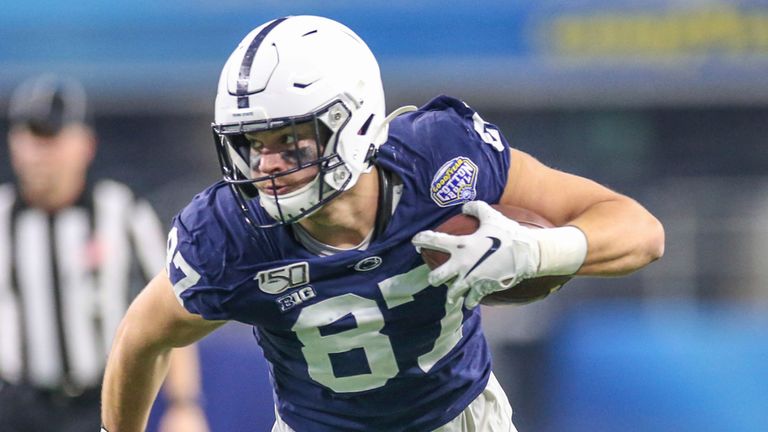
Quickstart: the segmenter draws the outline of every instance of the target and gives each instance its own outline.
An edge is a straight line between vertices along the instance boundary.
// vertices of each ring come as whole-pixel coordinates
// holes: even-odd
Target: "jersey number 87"
[[[308,366],[308,373],[312,379],[338,393],[365,391],[383,386],[399,372],[389,337],[381,332],[385,324],[383,315],[376,301],[348,293],[303,308],[292,329],[304,346],[302,350]],[[462,336],[461,326],[463,316],[460,301],[450,303],[446,301],[445,315],[441,321],[441,330],[431,351],[419,356],[418,365],[422,371],[427,372],[458,343]],[[414,300],[414,295],[428,287],[427,276],[430,270],[425,264],[406,273],[383,280],[378,285],[387,308],[391,309]],[[356,349],[363,349],[371,373],[340,377],[334,376],[330,355],[350,351]],[[342,318],[351,313],[358,326],[341,332],[323,336],[319,328]]]

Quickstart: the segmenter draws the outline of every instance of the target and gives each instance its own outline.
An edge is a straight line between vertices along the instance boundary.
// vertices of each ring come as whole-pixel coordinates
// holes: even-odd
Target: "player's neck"
[[[371,172],[361,175],[356,185],[351,189],[343,193],[315,214],[299,222],[304,229],[315,239],[325,244],[340,248],[351,248],[357,246],[370,234],[374,227],[378,203],[378,177],[375,167]]]

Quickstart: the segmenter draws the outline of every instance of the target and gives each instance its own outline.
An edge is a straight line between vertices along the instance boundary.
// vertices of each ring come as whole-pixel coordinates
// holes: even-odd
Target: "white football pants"
[[[455,418],[448,423],[438,428],[433,432],[518,432],[512,422],[512,409],[504,392],[494,375],[492,373],[485,389],[470,405]],[[271,432],[295,432],[283,421],[275,409],[276,421]]]

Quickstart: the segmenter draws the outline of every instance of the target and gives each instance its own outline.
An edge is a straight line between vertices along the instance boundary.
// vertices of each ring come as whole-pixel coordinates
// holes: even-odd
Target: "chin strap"
[[[386,117],[379,126],[376,132],[373,136],[372,142],[369,146],[364,160],[369,163],[368,167],[370,167],[374,162],[377,151],[377,143],[384,143],[380,140],[383,134],[384,141],[386,141],[386,136],[388,133],[388,125],[397,117],[405,113],[418,110],[417,106],[410,105],[397,108]]]
[[[373,236],[372,240],[378,239],[387,227],[392,215],[394,182],[392,180],[392,173],[380,166],[377,166],[377,170],[379,182],[379,195],[377,212],[376,216]]]
[[[373,236],[372,240],[379,238],[383,233],[387,227],[392,215],[393,207],[393,192],[395,184],[393,180],[393,173],[376,164],[379,182],[379,194],[378,205]],[[377,141],[382,133],[388,133],[388,125],[397,117],[408,112],[416,111],[418,108],[412,105],[408,105],[397,108],[386,117],[374,135],[374,142]],[[366,159],[375,165],[376,147],[372,144]]]
[[[413,105],[407,105],[398,108],[393,111],[384,119],[376,132],[373,136],[373,142],[378,143],[380,138],[382,138],[382,134],[385,134],[384,138],[386,139],[386,135],[388,132],[388,127],[389,123],[393,121],[397,117],[405,113],[415,111],[419,109]]]

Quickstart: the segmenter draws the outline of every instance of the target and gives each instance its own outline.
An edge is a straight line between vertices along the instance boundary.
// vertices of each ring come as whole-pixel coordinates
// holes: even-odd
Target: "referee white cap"
[[[13,125],[20,125],[26,127],[35,134],[49,136],[56,135],[63,127],[74,123],[89,124],[86,94],[82,85],[74,79],[60,77],[50,74],[31,77],[20,84],[13,93],[9,105],[9,122]]]

